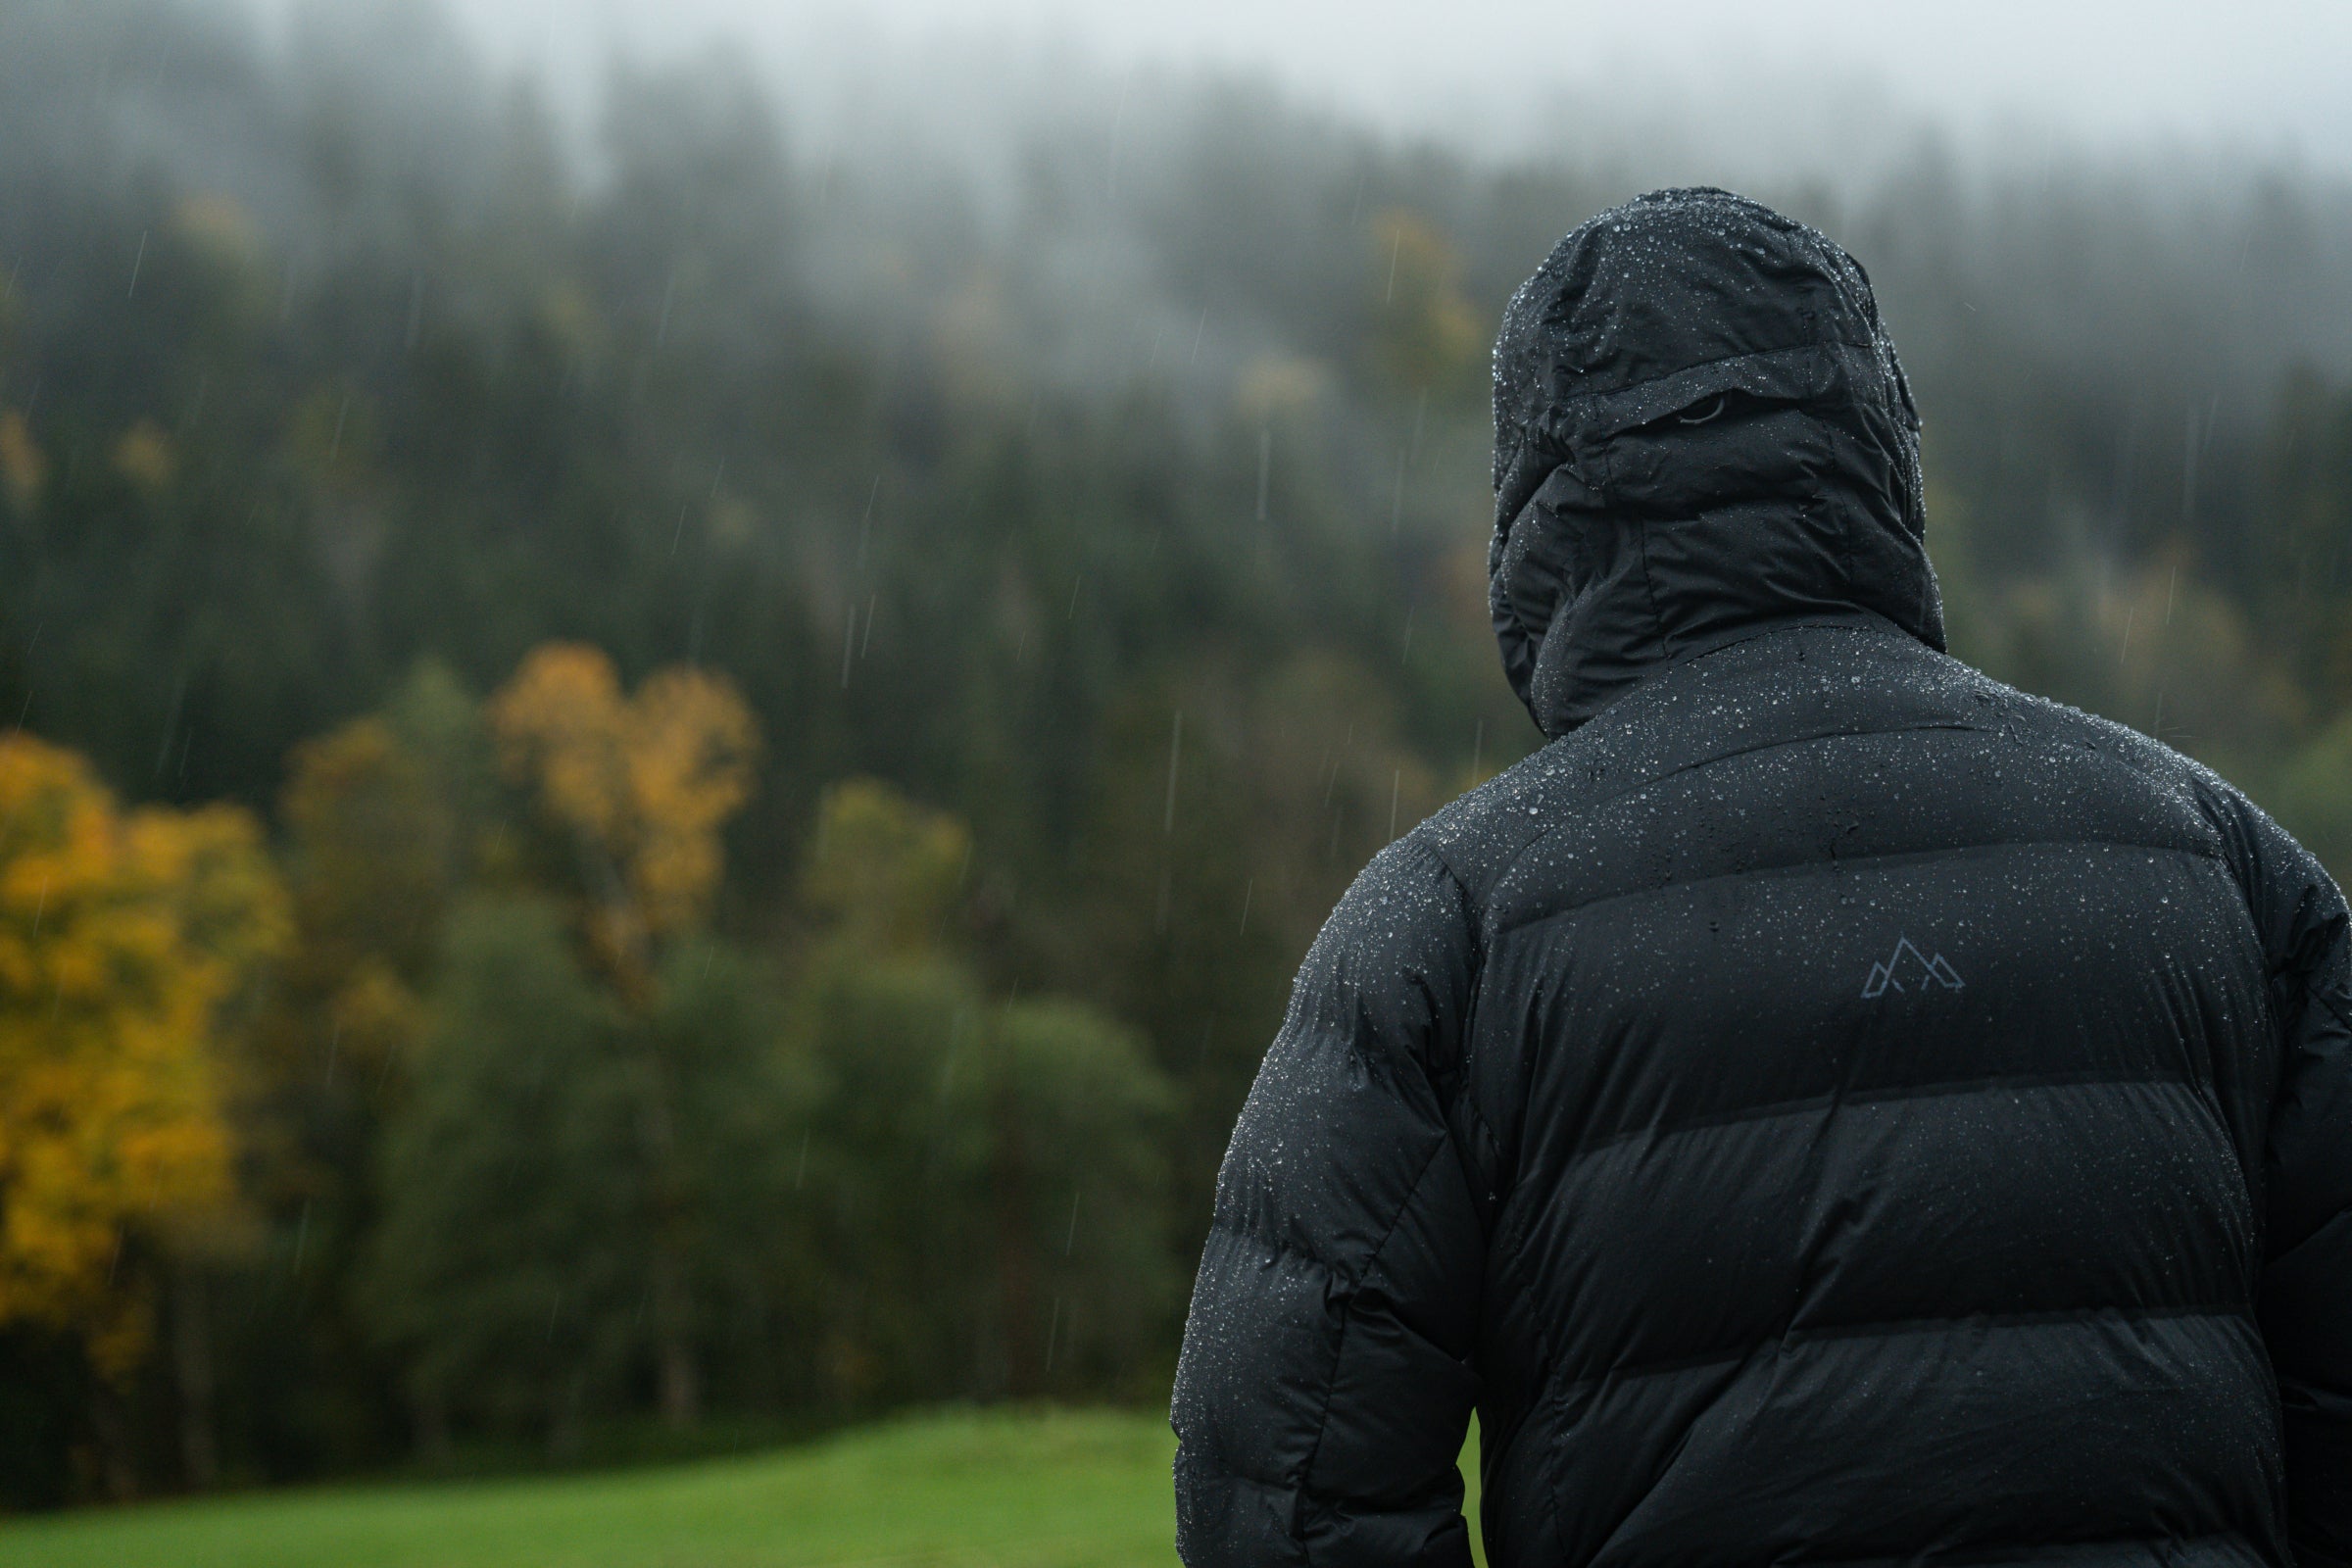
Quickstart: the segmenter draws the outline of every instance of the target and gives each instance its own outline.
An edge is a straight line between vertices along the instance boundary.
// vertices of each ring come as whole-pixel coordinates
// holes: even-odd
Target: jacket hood
[[[1829,238],[1741,196],[1701,187],[1655,192],[1593,218],[1568,234],[1506,307],[1494,353],[1496,527],[1490,554],[1491,606],[1507,676],[1539,726],[1552,738],[1576,728],[1657,667],[1785,620],[1881,617],[1940,651],[1944,640],[1938,589],[1923,544],[1924,512],[1916,406],[1861,266]]]

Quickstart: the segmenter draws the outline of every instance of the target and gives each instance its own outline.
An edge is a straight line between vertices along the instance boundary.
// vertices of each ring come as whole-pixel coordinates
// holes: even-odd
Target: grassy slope
[[[19,1568],[797,1568],[807,1565],[924,1565],[928,1568],[1065,1568],[1174,1562],[1168,1467],[1173,1444],[1158,1414],[1049,1411],[1012,1413],[957,1411],[892,1423],[778,1453],[659,1469],[490,1483],[335,1489],[138,1507],[0,1524],[0,1562]]]

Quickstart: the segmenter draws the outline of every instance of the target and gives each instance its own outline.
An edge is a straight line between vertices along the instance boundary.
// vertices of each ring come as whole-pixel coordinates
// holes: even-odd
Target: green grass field
[[[1159,1414],[1086,1411],[953,1412],[888,1423],[769,1454],[661,1468],[485,1483],[351,1487],[150,1505],[0,1523],[0,1562],[11,1568],[1092,1568],[1175,1564],[1169,1464],[1174,1444]]]

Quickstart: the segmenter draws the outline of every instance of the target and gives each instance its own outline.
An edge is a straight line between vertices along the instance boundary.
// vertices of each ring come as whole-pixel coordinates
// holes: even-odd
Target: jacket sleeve
[[[2352,956],[2344,898],[2317,860],[2256,809],[2241,806],[2248,900],[2268,957],[2272,1009],[2280,1033],[2281,1055],[2265,1154],[2266,1249],[2260,1313],[2282,1407],[2288,1531],[2295,1561],[2310,1568],[2352,1568]]]
[[[1414,1564],[1467,1568],[1470,1557],[1457,1460],[1477,1388],[1473,1365],[1484,1223],[1446,1113],[1475,964],[1473,928],[1463,889],[1431,851],[1409,838],[1383,851],[1350,890],[1314,943],[1227,1151],[1187,1325],[1173,1406],[1179,1553],[1191,1568],[1309,1563],[1318,1568]]]

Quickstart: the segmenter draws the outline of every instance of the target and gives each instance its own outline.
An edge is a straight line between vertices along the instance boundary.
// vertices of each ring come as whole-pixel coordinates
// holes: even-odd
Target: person
[[[1495,351],[1492,610],[1508,678],[1549,744],[1379,854],[1313,944],[1225,1157],[1175,1384],[1177,1543],[1187,1564],[1466,1565],[1459,1454],[1476,1407],[1486,1559],[1496,1568],[1904,1561],[2321,1565],[2352,1563],[2352,970],[2344,901],[2320,865],[2231,786],[2149,738],[2001,685],[1947,656],[1928,555],[1914,401],[1861,267],[1823,235],[1734,194],[1695,188],[1648,194],[1573,230],[1508,305]]]

